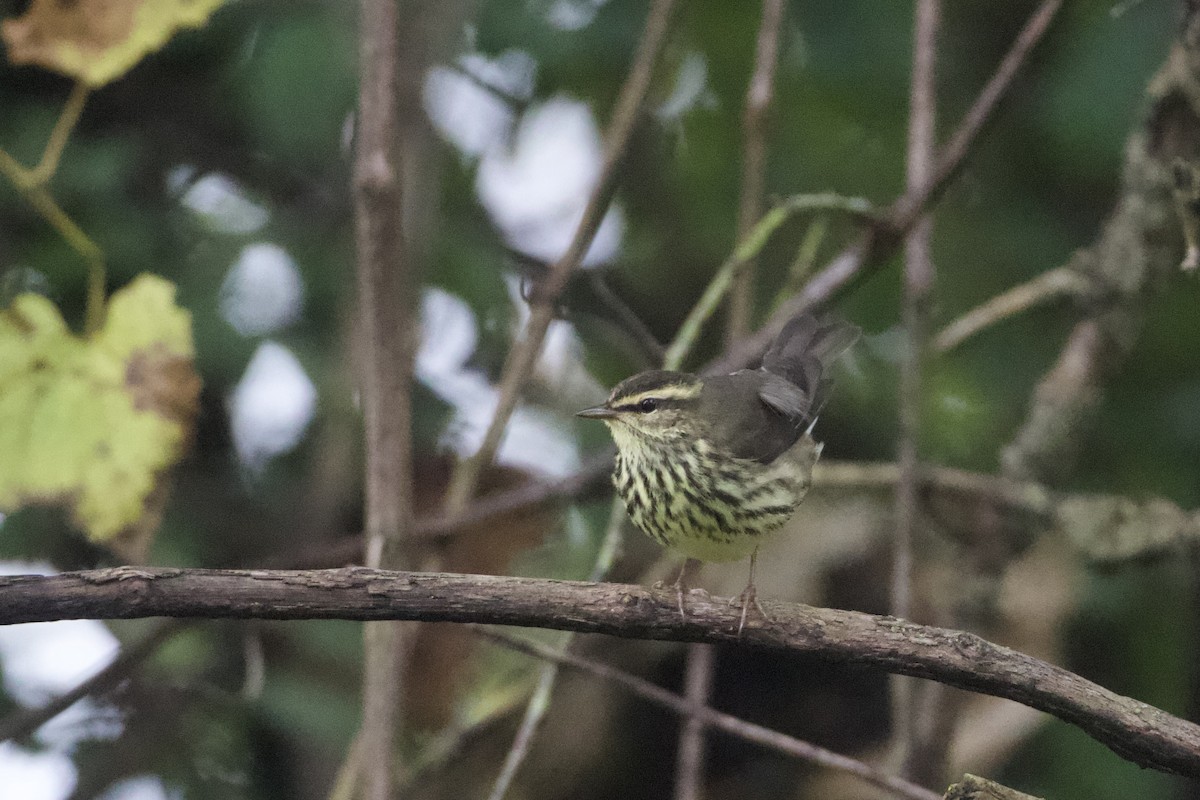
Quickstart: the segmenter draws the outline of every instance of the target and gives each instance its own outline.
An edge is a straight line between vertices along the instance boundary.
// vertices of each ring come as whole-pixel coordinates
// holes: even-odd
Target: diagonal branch
[[[912,800],[937,800],[939,795],[902,779],[883,773],[862,762],[833,752],[812,744],[716,710],[703,703],[697,704],[690,697],[681,697],[637,676],[608,665],[592,661],[567,653],[560,653],[539,643],[493,630],[479,629],[480,635],[504,646],[530,656],[570,667],[619,684],[640,697],[677,713],[702,728],[713,728],[742,739],[755,742],[782,753],[854,775],[869,783]]]
[[[1146,314],[1147,303],[1161,284],[1177,272],[1185,244],[1175,206],[1175,169],[1180,159],[1193,159],[1200,131],[1200,5],[1186,2],[1182,23],[1171,52],[1148,88],[1150,106],[1142,128],[1130,137],[1126,150],[1119,199],[1093,243],[1072,258],[1072,266],[1079,264],[1103,302],[1093,303],[1068,336],[1056,361],[1038,383],[1023,424],[1001,454],[1001,462],[1007,475],[1053,482],[1062,481],[1072,469],[1079,447],[1100,407],[1106,383],[1131,354]]]
[[[136,644],[126,646],[118,656],[106,666],[68,691],[56,696],[41,706],[20,709],[0,720],[0,742],[19,739],[32,734],[41,726],[86,697],[93,695],[103,695],[118,686],[164,643],[187,626],[187,622],[172,620],[159,625]]]
[[[1095,287],[1073,262],[1045,272],[1026,282],[997,294],[963,314],[940,330],[932,340],[932,349],[940,355],[946,354],[977,334],[990,327],[1037,306],[1062,297],[1075,298],[1088,296]]]
[[[0,576],[0,624],[83,618],[101,619],[161,616],[220,618],[403,620],[466,622],[539,627],[648,639],[733,643],[813,654],[834,661],[930,679],[967,690],[1011,699],[1074,724],[1121,756],[1142,766],[1200,779],[1200,726],[1110,691],[1071,672],[965,632],[923,626],[890,617],[777,602],[763,603],[772,622],[751,621],[738,639],[739,610],[723,598],[690,598],[688,618],[679,616],[674,593],[635,586],[476,575],[382,571],[359,568],[319,571],[263,571],[118,568],[45,576]]]
[[[586,255],[615,193],[618,171],[634,129],[640,120],[655,64],[666,38],[675,0],[655,0],[648,13],[647,20],[634,62],[619,95],[606,136],[603,164],[577,229],[565,253],[550,269],[549,273],[533,294],[531,315],[520,338],[510,352],[500,378],[498,404],[478,452],[459,464],[447,493],[445,507],[452,514],[464,507],[474,494],[481,471],[490,464],[501,442],[510,417],[540,353],[548,329],[555,316],[557,299],[566,287],[571,275]]]
[[[732,371],[752,363],[777,336],[790,318],[829,302],[854,281],[865,277],[871,269],[878,268],[896,248],[900,240],[929,205],[935,201],[964,163],[974,143],[1011,87],[1013,80],[1035,46],[1041,40],[1062,4],[1062,0],[1042,0],[1016,38],[998,67],[963,118],[939,155],[932,179],[918,190],[907,192],[894,202],[884,221],[844,250],[810,280],[801,293],[779,307],[758,331],[729,348],[723,356],[710,364],[706,371],[715,373]]]

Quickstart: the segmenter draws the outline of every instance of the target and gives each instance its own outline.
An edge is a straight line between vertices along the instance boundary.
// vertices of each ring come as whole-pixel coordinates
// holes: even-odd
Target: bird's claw
[[[763,608],[757,597],[756,587],[750,583],[738,596],[730,599],[729,604],[735,607],[740,604],[741,612],[737,633],[737,638],[741,639],[748,616],[750,606],[753,605],[757,610],[760,616],[769,624],[773,621]]]
[[[710,597],[709,593],[705,589],[676,584],[671,588],[675,589],[677,605],[682,621],[687,622],[686,603],[685,601],[688,595],[698,595],[706,599]]]

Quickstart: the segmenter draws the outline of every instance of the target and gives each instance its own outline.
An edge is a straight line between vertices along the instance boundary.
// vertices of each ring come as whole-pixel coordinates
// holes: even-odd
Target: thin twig
[[[549,709],[558,674],[558,661],[549,660],[542,664],[538,672],[538,679],[526,707],[525,713],[507,753],[500,773],[494,783],[488,796],[489,800],[503,800],[509,791],[519,769],[526,759],[531,744]],[[557,645],[552,651],[564,655],[574,637],[571,633],[565,633],[558,637]]]
[[[460,62],[454,62],[443,66],[499,100],[516,116],[523,114],[529,106],[531,101],[529,96],[516,94],[512,92]]]
[[[630,338],[646,358],[648,364],[660,364],[662,359],[663,346],[637,314],[609,285],[609,269],[590,269],[574,273],[571,280],[586,282],[597,300],[603,305],[607,312],[620,327],[623,334]],[[544,280],[551,268],[551,264],[508,245],[504,249],[508,257],[523,275],[536,282]],[[583,303],[576,303],[562,310],[569,312],[583,311],[595,314],[603,319],[608,317]],[[564,289],[564,294],[569,294],[570,289]]]
[[[932,349],[939,354],[946,354],[980,332],[1007,319],[1042,304],[1050,302],[1061,297],[1079,297],[1090,291],[1092,286],[1088,279],[1069,264],[1048,271],[1026,282],[994,296],[964,314],[944,327],[932,340]]]
[[[497,406],[479,449],[473,456],[461,462],[452,477],[445,504],[447,511],[452,514],[464,507],[474,494],[483,468],[491,463],[524,387],[534,367],[550,324],[554,319],[557,299],[565,288],[572,273],[583,260],[598,230],[616,189],[618,168],[622,162],[633,131],[641,117],[654,67],[667,35],[675,0],[655,0],[651,7],[633,64],[619,95],[605,139],[605,153],[599,175],[569,246],[534,293],[530,317],[519,339],[510,351],[499,381]]]
[[[629,638],[726,643],[812,654],[828,660],[931,679],[967,690],[1011,699],[1068,721],[1134,764],[1200,779],[1200,726],[1106,689],[1064,669],[962,631],[918,625],[891,617],[768,601],[762,603],[766,619],[752,618],[739,635],[740,609],[727,598],[692,596],[686,619],[679,614],[675,592],[632,585],[480,575],[389,571],[354,568],[320,571],[212,570],[121,567],[44,576],[0,576],[0,624],[76,619],[171,617],[298,619],[411,620],[510,625],[607,634]]]
[[[935,272],[931,249],[932,217],[927,214],[918,218],[907,233],[904,246],[904,281],[902,310],[905,344],[900,373],[898,463],[900,472],[895,491],[895,521],[889,610],[895,617],[913,618],[913,587],[914,547],[921,516],[919,448],[924,390],[924,361]],[[910,193],[919,192],[933,177],[936,142],[936,60],[941,11],[939,0],[918,0],[915,10],[906,171],[906,190]],[[928,752],[921,724],[924,703],[934,697],[909,677],[893,676],[890,682],[892,697],[892,738],[901,776],[919,782],[936,782],[940,776],[936,755]]]
[[[541,669],[534,689],[526,706],[526,710],[505,759],[504,763],[489,795],[489,800],[503,800],[528,754],[528,750],[548,711],[558,675],[558,666],[556,662],[547,662]],[[604,536],[589,578],[592,582],[604,580],[612,568],[620,552],[625,515],[624,507],[620,498],[614,498]],[[556,651],[566,655],[575,637],[568,634],[560,638]]]
[[[697,714],[687,713],[681,728],[676,764],[675,800],[700,800],[704,797],[705,731],[707,725]],[[684,702],[692,709],[706,708],[710,703],[715,667],[715,650],[713,645],[693,643],[687,647]]]
[[[762,215],[767,159],[766,133],[774,97],[779,45],[785,4],[782,0],[763,0],[760,24],[757,35],[754,66],[745,97],[742,121],[743,148],[741,182],[737,223],[737,239],[742,239]],[[755,259],[748,259],[739,266],[731,292],[727,340],[732,342],[747,334],[752,323],[755,287]]]
[[[724,300],[741,266],[757,256],[770,238],[783,224],[797,214],[809,211],[836,211],[864,221],[873,221],[872,206],[864,199],[825,193],[793,196],[776,205],[754,224],[739,242],[730,256],[718,269],[702,294],[681,325],[672,345],[668,347],[664,359],[664,369],[679,369],[687,352],[693,347],[704,325]]]
[[[36,166],[27,173],[32,186],[46,184],[56,172],[63,151],[81,115],[90,91],[89,86],[83,81],[77,81],[48,139],[41,158]]]
[[[1028,20],[997,68],[940,153],[932,180],[915,192],[907,192],[893,204],[884,222],[845,249],[809,281],[802,292],[778,308],[760,329],[727,349],[724,355],[707,366],[705,372],[724,373],[744,367],[760,357],[790,318],[829,302],[854,281],[862,278],[885,262],[902,237],[957,173],[968,156],[975,141],[1010,88],[1017,73],[1036,44],[1041,40],[1061,5],[1063,0],[1043,0]]]
[[[784,754],[854,775],[869,783],[913,800],[938,800],[940,796],[924,788],[881,772],[866,764],[812,744],[719,711],[663,689],[637,676],[610,666],[569,654],[562,654],[536,642],[499,631],[477,628],[477,634],[501,645],[536,658],[555,662],[613,682],[624,687],[640,697],[670,710],[703,727],[715,728],[738,738],[755,742]]]
[[[784,10],[784,0],[763,0],[755,52],[754,65],[745,96],[742,123],[743,136],[741,186],[736,224],[736,237],[739,242],[745,239],[758,222],[763,211],[768,151],[767,144],[767,129],[775,92],[775,79]],[[705,770],[705,727],[694,717],[687,717],[681,727],[677,756],[674,796],[678,800],[701,800],[704,794]],[[747,333],[754,319],[756,276],[756,256],[740,259],[733,269],[725,341],[735,341]],[[697,706],[707,705],[711,694],[715,664],[715,650],[709,645],[693,644],[686,649],[686,693],[688,701]],[[679,364],[671,364],[668,368],[678,368]]]
[[[787,277],[776,296],[771,307],[776,307],[798,292],[803,286],[814,268],[817,252],[829,231],[829,219],[825,216],[817,216],[810,223],[803,237],[789,268]]]
[[[525,485],[481,498],[456,517],[441,515],[419,519],[415,524],[415,535],[436,540],[459,536],[469,531],[487,530],[484,524],[502,514],[532,510],[547,504],[572,502],[605,485],[611,471],[612,455],[606,454],[588,460],[576,473],[559,480],[547,482],[532,481]],[[999,476],[940,467],[922,469],[922,484],[927,487],[942,488],[991,497],[1003,493],[1018,498],[1034,498],[1013,501],[1017,506],[1049,510],[1050,490],[1040,484],[1015,482]],[[899,473],[896,464],[885,462],[853,462],[822,459],[816,466],[813,477],[815,489],[892,489]],[[358,536],[263,560],[255,565],[261,568],[320,568],[362,563],[362,539]]]
[[[587,274],[596,297],[604,304],[621,325],[621,330],[634,340],[650,364],[658,364],[662,362],[665,350],[662,344],[658,341],[645,323],[611,288],[605,275],[600,270],[590,270]]]
[[[89,93],[89,87],[81,81],[76,83],[50,134],[38,164],[31,169],[26,169],[6,151],[0,148],[0,171],[24,196],[28,203],[60,234],[70,247],[84,259],[88,271],[84,329],[86,333],[95,333],[104,321],[106,271],[103,251],[70,217],[56,202],[46,186],[57,170],[63,150],[81,115]]]
[[[67,243],[69,247],[83,258],[87,267],[87,291],[85,311],[85,332],[93,333],[99,329],[104,319],[104,290],[106,279],[106,271],[103,251],[71,218],[58,204],[44,185],[31,180],[31,174],[5,151],[0,148],[0,172],[20,191],[27,201],[59,234]]]
[[[137,643],[126,646],[118,656],[106,666],[71,689],[36,707],[21,709],[0,720],[0,743],[15,739],[20,739],[32,734],[41,726],[85,697],[105,694],[120,684],[167,640],[193,623],[189,621],[171,620],[156,625],[153,630]]]
[[[623,86],[606,139],[605,161],[569,249],[550,270],[535,294],[532,313],[523,336],[510,353],[501,378],[497,409],[478,453],[461,463],[452,477],[445,506],[451,516],[463,509],[474,493],[481,469],[490,463],[523,386],[535,362],[554,312],[556,300],[586,253],[616,190],[616,173],[633,130],[640,117],[654,67],[668,31],[675,0],[657,0],[650,8],[636,57]],[[528,752],[529,745],[543,721],[556,682],[557,670],[549,666],[542,670],[520,726],[489,797],[501,800],[506,794]],[[607,574],[619,549],[620,532],[624,516],[618,501],[614,500],[606,536],[592,573],[598,578]],[[560,645],[564,652],[570,646],[571,637],[566,637]]]
[[[993,118],[994,112],[1011,87],[1012,82],[1034,48],[1043,37],[1062,5],[1062,0],[1043,0],[1028,19],[992,75],[938,155],[933,177],[914,192],[907,192],[893,208],[891,226],[898,235],[907,230],[931,203],[935,201],[962,167],[979,135]]]

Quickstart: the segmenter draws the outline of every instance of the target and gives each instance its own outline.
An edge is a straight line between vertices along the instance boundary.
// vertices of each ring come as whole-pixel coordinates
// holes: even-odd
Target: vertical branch
[[[705,723],[698,715],[688,715],[682,725],[676,762],[675,800],[701,800],[703,796],[704,772]],[[707,707],[710,703],[715,663],[715,649],[713,645],[692,642],[687,649],[687,666],[685,680],[685,695],[689,708],[698,709]]]
[[[891,614],[903,618],[912,618],[912,580],[914,540],[920,519],[919,475],[919,446],[923,392],[924,353],[927,346],[930,301],[934,280],[934,267],[930,250],[932,218],[925,214],[916,220],[905,238],[903,320],[907,340],[900,374],[898,463],[900,472],[895,495],[896,520],[891,587]],[[939,0],[918,0],[915,11],[906,186],[907,192],[918,192],[932,180],[935,168],[936,77],[936,50],[940,13]],[[894,740],[906,777],[919,767],[921,701],[917,684],[912,678],[892,678]]]
[[[757,35],[753,69],[746,92],[742,117],[743,149],[740,195],[736,225],[736,239],[739,244],[747,238],[763,216],[767,151],[766,134],[773,98],[784,7],[784,0],[763,0],[760,24]],[[677,758],[675,800],[699,800],[703,795],[704,774],[705,726],[694,717],[688,717],[681,726]],[[726,337],[728,342],[737,341],[749,331],[753,319],[756,259],[752,256],[736,261],[729,298],[729,316]],[[686,650],[686,694],[688,701],[696,707],[707,706],[711,692],[716,654],[710,645],[692,644]],[[667,364],[667,368],[678,368],[679,364]]]
[[[398,0],[361,0],[360,86],[354,178],[360,353],[360,380],[365,434],[365,565],[399,570],[408,566],[405,541],[412,528],[411,431],[412,309],[416,280],[409,211],[404,200],[408,182],[406,155],[415,120],[420,117],[419,87],[423,77],[420,53],[421,31],[416,19],[401,20]],[[389,800],[393,796],[395,739],[401,722],[402,666],[407,632],[394,622],[367,622],[364,627],[363,716],[357,752],[363,797],[367,800]],[[401,47],[401,30],[407,40]]]
[[[531,297],[531,314],[520,338],[510,351],[500,378],[498,404],[479,450],[460,464],[450,483],[445,504],[448,514],[453,515],[462,509],[474,493],[482,470],[491,463],[512,414],[539,355],[549,326],[555,315],[558,298],[589,249],[615,193],[618,171],[634,129],[641,117],[654,66],[664,44],[675,0],[655,0],[650,9],[634,61],[618,98],[606,136],[603,164],[577,229],[565,253],[549,270],[547,276]]]
[[[737,223],[737,240],[741,241],[762,216],[767,154],[766,130],[774,97],[774,86],[784,5],[783,0],[763,0],[760,26],[758,31],[753,72],[746,93],[742,119],[743,149],[741,184]],[[755,262],[751,260],[741,265],[735,279],[731,295],[727,340],[731,342],[745,336],[752,324],[755,286]]]

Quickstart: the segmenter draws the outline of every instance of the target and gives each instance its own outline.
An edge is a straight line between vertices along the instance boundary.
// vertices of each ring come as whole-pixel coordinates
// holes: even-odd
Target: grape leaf
[[[3,21],[0,32],[8,49],[8,60],[15,65],[34,63],[80,80],[92,87],[99,87],[123,75],[147,54],[161,48],[179,27],[200,27],[224,0],[73,0],[33,0],[23,16]]]
[[[181,457],[198,407],[200,381],[194,370],[190,313],[174,304],[175,285],[157,276],[142,275],[110,298],[104,326],[91,338],[73,335],[52,302],[37,294],[21,294],[0,316],[0,510],[11,511],[29,504],[65,503],[71,509],[74,520],[93,541],[112,543],[116,537],[128,538],[142,552],[157,525],[163,473]]]

